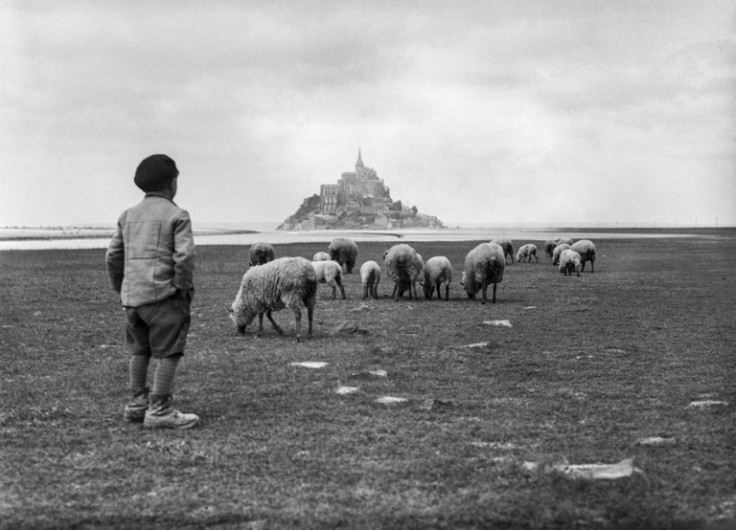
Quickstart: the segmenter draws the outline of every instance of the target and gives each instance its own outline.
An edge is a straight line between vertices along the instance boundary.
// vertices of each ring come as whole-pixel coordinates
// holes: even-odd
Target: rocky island
[[[437,217],[420,213],[415,205],[405,206],[401,200],[394,201],[390,195],[390,191],[374,169],[364,166],[360,149],[354,171],[343,172],[336,184],[321,184],[320,193],[304,199],[297,211],[282,223],[276,230],[363,229],[383,229],[421,227],[437,229],[445,227]]]

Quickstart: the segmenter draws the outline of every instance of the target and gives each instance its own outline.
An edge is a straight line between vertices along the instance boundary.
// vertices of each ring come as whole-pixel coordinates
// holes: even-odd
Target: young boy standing
[[[131,354],[129,372],[132,397],[124,409],[124,419],[131,422],[143,422],[143,427],[183,429],[192,427],[200,420],[196,414],[184,414],[173,408],[171,392],[177,367],[182,357],[190,322],[190,304],[194,294],[193,276],[195,249],[189,214],[174,203],[179,172],[174,161],[166,155],[156,154],[146,158],[138,165],[133,182],[146,194],[141,203],[123,212],[118,221],[117,228],[106,253],[106,264],[112,286],[120,295],[126,318],[126,343]],[[151,356],[158,359],[151,393],[147,385],[147,373]]]

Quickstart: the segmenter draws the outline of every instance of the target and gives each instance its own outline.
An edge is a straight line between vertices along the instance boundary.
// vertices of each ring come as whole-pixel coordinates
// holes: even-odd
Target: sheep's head
[[[230,318],[235,325],[238,333],[244,334],[247,327],[254,319],[257,313],[242,306],[235,301],[231,306],[227,308],[230,314]]]

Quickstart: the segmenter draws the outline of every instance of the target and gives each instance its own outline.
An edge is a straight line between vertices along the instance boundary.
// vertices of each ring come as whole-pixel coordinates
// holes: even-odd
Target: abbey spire
[[[361,149],[359,145],[359,149],[358,158],[355,166],[357,171],[357,168],[363,168],[364,166],[364,164],[362,160]]]

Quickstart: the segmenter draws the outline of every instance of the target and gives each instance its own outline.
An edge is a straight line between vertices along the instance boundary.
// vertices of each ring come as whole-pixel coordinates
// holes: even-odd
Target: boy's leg
[[[163,428],[186,429],[198,424],[199,418],[196,414],[182,413],[173,408],[171,392],[176,369],[183,355],[179,353],[160,360],[154,379],[153,391],[150,396],[151,402],[149,409],[145,414],[144,427],[153,428]]]
[[[142,422],[149,404],[147,381],[147,372],[151,354],[148,336],[148,326],[139,313],[138,308],[130,308],[126,309],[126,343],[131,353],[129,365],[129,379],[132,396],[124,411],[124,420],[131,422]]]
[[[149,406],[149,389],[146,385],[147,379],[147,372],[150,359],[149,355],[132,355],[129,364],[130,384],[132,393],[132,397],[126,406],[124,412],[124,420],[137,423],[143,421],[147,410]]]
[[[188,299],[177,296],[159,302],[158,310],[151,317],[149,322],[150,332],[150,341],[153,355],[160,359],[154,378],[153,390],[150,397],[151,402],[144,420],[144,427],[153,428],[164,428],[185,429],[193,426],[200,420],[196,414],[184,414],[173,408],[171,393],[177,367],[182,357],[190,322],[190,305]]]

